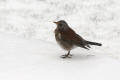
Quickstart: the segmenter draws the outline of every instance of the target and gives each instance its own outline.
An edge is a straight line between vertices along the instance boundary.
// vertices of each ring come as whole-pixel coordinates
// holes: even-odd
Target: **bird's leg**
[[[62,54],[62,58],[71,58],[72,55],[70,53],[70,49],[67,54],[63,55]]]

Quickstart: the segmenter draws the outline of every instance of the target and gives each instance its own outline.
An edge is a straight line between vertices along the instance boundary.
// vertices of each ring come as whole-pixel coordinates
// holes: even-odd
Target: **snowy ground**
[[[29,40],[24,39],[16,37],[17,36],[10,36],[6,34],[1,33],[0,36],[0,80],[119,80],[120,78],[119,73],[120,75],[120,62],[116,59],[112,58],[111,56],[105,55],[100,55],[102,54],[98,52],[100,51],[89,51],[85,53],[85,51],[81,51],[77,49],[73,51],[74,55],[73,58],[69,59],[62,59],[59,57],[63,52],[58,48],[56,44],[52,44],[44,41],[36,40],[33,39]],[[88,53],[90,54],[85,54]]]
[[[120,71],[120,33],[120,0],[0,0],[0,57],[0,80],[120,80],[120,75],[119,77]],[[88,40],[100,42],[104,45],[101,47],[95,47],[93,46],[91,50],[87,51],[83,49],[79,48],[74,49],[71,53],[74,55],[72,59],[61,59],[59,56],[65,53],[56,43],[54,38],[54,34],[53,32],[56,26],[56,25],[51,22],[56,21],[61,20],[61,19],[66,20],[71,27],[79,34]]]

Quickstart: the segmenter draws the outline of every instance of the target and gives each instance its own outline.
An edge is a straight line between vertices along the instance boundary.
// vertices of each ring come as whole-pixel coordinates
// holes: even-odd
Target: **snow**
[[[73,58],[69,59],[61,59],[59,56],[63,53],[57,45],[58,44],[54,44],[39,40],[31,39],[27,39],[21,38],[11,35],[1,33],[0,36],[0,79],[3,80],[62,80],[80,80],[78,79],[87,80],[91,79],[94,80],[119,80],[120,78],[119,76],[120,72],[120,68],[119,70],[120,64],[120,63],[117,59],[110,57],[112,56],[105,55],[101,55],[99,52],[89,51],[86,53],[91,52],[88,54],[83,54],[83,51],[82,53],[78,50],[73,50],[75,54],[74,54]]]
[[[120,49],[119,51],[120,45],[120,26],[119,28],[120,22],[120,1],[116,0],[0,0],[0,57],[0,80],[120,80],[119,73],[120,75]],[[57,26],[52,21],[66,20],[71,27],[80,35],[86,39],[92,41],[100,42],[104,45],[102,47],[98,47],[92,46],[91,50],[86,50],[79,48],[72,50],[73,57],[70,59],[60,59],[60,55],[67,53],[59,47],[56,42],[54,38],[54,30]]]

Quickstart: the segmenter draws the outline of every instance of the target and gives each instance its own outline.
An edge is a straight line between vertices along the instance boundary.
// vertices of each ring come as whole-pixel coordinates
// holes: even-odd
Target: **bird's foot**
[[[63,55],[62,54],[61,58],[72,58],[72,55],[70,53],[69,55],[67,54]]]

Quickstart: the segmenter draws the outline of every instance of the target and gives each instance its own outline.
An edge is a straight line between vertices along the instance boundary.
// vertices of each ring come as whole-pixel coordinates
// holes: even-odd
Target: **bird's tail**
[[[100,43],[88,41],[86,41],[86,43],[91,45],[102,46],[102,44]]]

